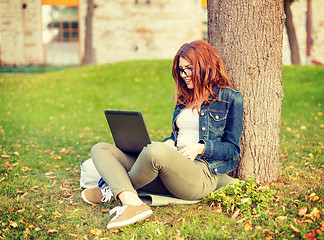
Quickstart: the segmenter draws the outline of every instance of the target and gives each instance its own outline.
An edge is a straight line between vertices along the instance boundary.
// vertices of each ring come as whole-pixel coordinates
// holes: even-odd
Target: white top
[[[185,109],[181,111],[176,120],[176,124],[179,129],[178,135],[177,138],[177,146],[180,147],[188,145],[194,143],[198,143],[199,139],[199,115],[197,109]]]

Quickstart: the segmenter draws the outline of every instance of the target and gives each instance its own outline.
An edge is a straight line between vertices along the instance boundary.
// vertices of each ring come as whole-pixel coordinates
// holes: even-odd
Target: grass
[[[280,171],[280,176],[276,181],[265,186],[255,185],[253,181],[248,182],[249,190],[238,187],[237,191],[244,192],[239,201],[253,197],[251,192],[260,191],[260,197],[254,195],[255,202],[242,208],[239,202],[230,202],[237,196],[228,190],[221,191],[223,202],[219,203],[216,195],[196,205],[170,205],[152,208],[155,214],[147,221],[129,226],[116,231],[107,231],[105,228],[110,218],[107,210],[117,205],[113,203],[102,206],[89,206],[82,201],[79,188],[80,164],[89,157],[89,149],[99,141],[113,142],[103,113],[104,109],[138,110],[142,111],[153,140],[160,141],[169,135],[173,101],[172,97],[174,84],[171,75],[171,60],[157,60],[155,61],[136,61],[69,69],[44,73],[11,75],[0,74],[0,239],[210,239],[323,239],[324,224],[323,149],[323,135],[324,129],[322,104],[324,96],[324,67],[283,67],[283,84],[285,95],[282,111]],[[266,206],[257,213],[251,213],[247,207],[252,208],[258,201]],[[264,188],[269,188],[273,194],[267,195],[267,201],[262,201]]]

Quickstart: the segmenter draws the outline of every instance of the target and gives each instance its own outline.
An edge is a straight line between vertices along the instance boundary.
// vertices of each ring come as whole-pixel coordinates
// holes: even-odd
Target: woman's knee
[[[162,143],[153,143],[151,144],[150,144],[142,150],[141,155],[140,153],[141,158],[148,160],[148,161],[157,162],[160,160],[167,161],[167,159],[165,159],[166,154],[170,149],[170,147]]]
[[[165,144],[157,142],[158,143],[152,143],[146,146],[142,151],[145,155],[151,155],[149,156],[159,155],[165,151],[165,147],[169,147],[165,145]]]
[[[91,149],[90,154],[91,152],[91,156],[92,156],[98,152],[103,151],[112,150],[114,146],[114,145],[108,143],[102,142],[95,144]]]

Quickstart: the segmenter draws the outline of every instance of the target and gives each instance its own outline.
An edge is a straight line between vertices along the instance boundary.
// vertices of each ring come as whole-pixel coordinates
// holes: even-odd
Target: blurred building
[[[291,5],[291,10],[292,12],[294,25],[297,37],[298,44],[301,63],[303,65],[313,64],[322,65],[324,64],[324,15],[322,11],[324,10],[324,0],[295,0]],[[284,30],[283,39],[283,65],[291,65],[290,55],[290,51],[287,33],[285,28]],[[309,33],[310,43],[307,47],[307,18],[308,10],[310,17],[310,26]],[[308,9],[308,5],[310,5],[310,9]]]
[[[201,0],[94,0],[92,31],[92,63],[98,64],[133,59],[155,59],[172,58],[183,43],[202,37],[201,26]],[[87,14],[87,0],[0,0],[0,60],[2,65],[26,65],[30,64],[69,65],[77,65],[82,64],[85,42],[85,21]]]
[[[161,59],[172,58],[182,44],[197,39],[207,39],[207,15],[206,0],[94,0],[92,30],[92,63],[97,64],[137,59]],[[0,0],[0,65],[82,65],[85,49],[85,41],[87,6],[88,0]],[[324,17],[319,10],[324,9],[324,0],[299,0],[291,4],[302,63],[311,62],[324,62]],[[307,1],[312,1],[312,25],[311,34],[312,42],[310,56],[306,57],[306,23]],[[284,33],[283,64],[290,64],[290,51],[286,33]]]

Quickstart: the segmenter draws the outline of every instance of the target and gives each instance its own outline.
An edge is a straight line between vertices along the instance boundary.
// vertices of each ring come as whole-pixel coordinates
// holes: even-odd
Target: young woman
[[[160,193],[170,193],[179,198],[189,200],[203,199],[216,189],[220,174],[224,174],[235,169],[237,165],[237,159],[240,153],[240,141],[242,129],[243,107],[243,98],[240,92],[232,88],[232,83],[225,73],[223,62],[213,47],[206,42],[198,40],[183,45],[174,58],[172,72],[175,83],[175,92],[176,104],[173,116],[171,136],[160,143],[153,143],[144,148],[137,158],[127,155],[113,145],[106,143],[98,143],[91,149],[91,156],[98,171],[108,186],[83,190],[82,195],[83,199],[89,203],[107,202],[113,197],[120,200],[123,206],[112,209],[111,214],[117,213],[108,224],[106,228],[119,228],[150,217],[153,213],[149,206],[144,203],[138,196],[136,190],[140,188]]]

